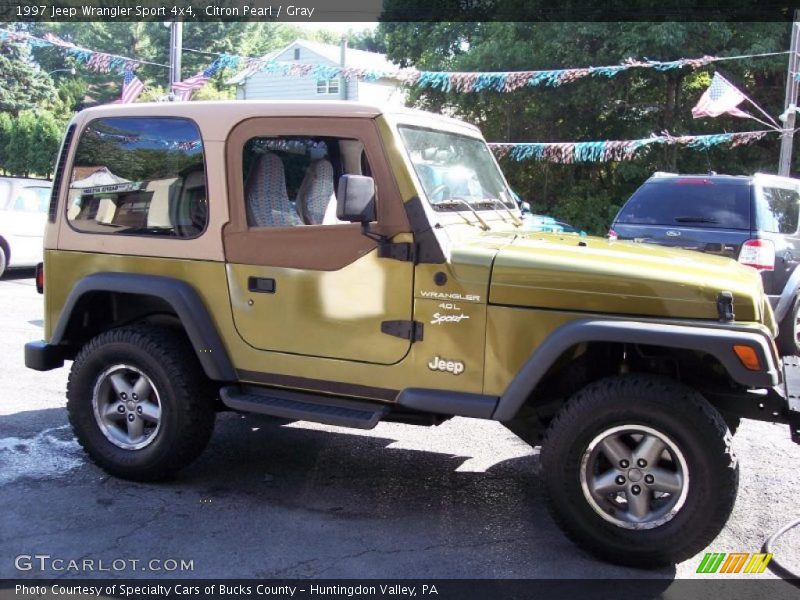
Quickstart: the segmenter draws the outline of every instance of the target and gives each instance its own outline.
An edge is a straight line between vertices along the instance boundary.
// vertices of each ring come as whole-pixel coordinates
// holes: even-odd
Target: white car
[[[46,180],[0,177],[0,277],[9,267],[31,267],[42,261],[43,249],[43,235],[46,223],[52,182]]]

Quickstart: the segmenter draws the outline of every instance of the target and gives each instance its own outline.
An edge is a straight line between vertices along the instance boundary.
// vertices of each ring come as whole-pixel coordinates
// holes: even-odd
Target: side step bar
[[[338,426],[363,429],[373,429],[389,412],[389,407],[378,403],[317,395],[280,389],[266,389],[251,387],[227,386],[220,389],[220,396],[223,403],[232,410],[262,414],[294,420],[304,420]]]

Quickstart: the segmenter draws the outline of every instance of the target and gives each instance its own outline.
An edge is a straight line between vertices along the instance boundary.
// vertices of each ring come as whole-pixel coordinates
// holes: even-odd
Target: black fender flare
[[[767,388],[780,384],[781,372],[769,338],[766,333],[756,331],[708,326],[699,326],[618,320],[578,319],[561,326],[552,332],[527,360],[504,392],[492,416],[493,420],[506,421],[513,419],[528,397],[558,358],[571,347],[584,342],[608,342],[650,345],[703,351],[717,358],[734,381],[749,387]],[[755,371],[746,369],[733,351],[733,344],[744,344],[753,347],[759,357],[763,370]]]
[[[237,377],[224,345],[206,307],[195,289],[185,282],[169,277],[157,275],[130,273],[99,272],[86,276],[77,282],[68,296],[52,334],[50,344],[57,345],[62,344],[73,311],[80,300],[85,294],[102,291],[152,296],[166,301],[173,309],[181,322],[206,374],[210,379],[220,381],[235,381]]]

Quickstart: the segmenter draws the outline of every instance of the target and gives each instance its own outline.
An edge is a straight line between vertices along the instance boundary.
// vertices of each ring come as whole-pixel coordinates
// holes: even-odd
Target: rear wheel
[[[777,339],[777,343],[781,356],[787,356],[800,355],[800,299],[795,299],[792,308],[782,321],[779,328],[779,335]]]
[[[67,407],[71,424],[79,441],[93,461],[113,475],[133,480],[157,480],[169,477],[196,458],[207,444],[213,429],[215,393],[205,376],[189,343],[180,333],[143,325],[112,330],[96,336],[78,354],[71,369],[67,390]]]
[[[731,436],[723,418],[702,396],[677,382],[649,375],[630,375],[610,378],[591,384],[573,396],[565,405],[548,428],[542,448],[542,465],[550,506],[556,519],[571,539],[603,559],[625,565],[647,567],[667,565],[691,557],[712,541],[724,526],[733,507],[738,486],[738,467],[730,446]]]
[[[2,277],[7,267],[8,259],[4,246],[0,243],[0,277]]]

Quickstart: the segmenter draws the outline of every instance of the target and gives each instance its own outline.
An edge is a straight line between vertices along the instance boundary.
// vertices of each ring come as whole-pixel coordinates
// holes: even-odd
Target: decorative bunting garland
[[[84,67],[94,72],[103,73],[117,72],[121,74],[128,70],[132,72],[142,64],[146,64],[165,67],[166,65],[88,49],[76,45],[48,32],[42,37],[33,36],[27,32],[15,32],[0,30],[0,43],[25,43],[34,48],[53,46],[58,47]]]
[[[375,81],[381,79],[394,79],[406,85],[466,93],[488,90],[499,92],[509,92],[524,87],[555,87],[591,76],[611,78],[621,72],[636,68],[651,68],[662,72],[683,68],[697,69],[712,63],[730,60],[787,54],[788,52],[768,53],[727,57],[705,56],[698,58],[664,61],[627,59],[618,65],[595,67],[523,71],[477,72],[422,71],[412,68],[393,71],[380,71],[343,67],[283,62],[272,59],[260,59],[229,54],[220,54],[218,60],[222,67],[253,72],[263,71],[286,76],[302,76],[320,79],[343,78],[347,80],[355,79],[367,81]]]
[[[220,54],[202,74],[209,76],[220,69],[243,70],[254,72],[262,71],[278,75],[306,77],[322,80],[341,78],[349,80],[376,81],[382,79],[396,80],[405,85],[464,93],[484,91],[509,92],[525,87],[556,87],[588,77],[600,77],[611,78],[624,71],[636,68],[647,68],[664,71],[686,68],[696,69],[720,61],[788,54],[788,52],[767,53],[727,57],[705,56],[698,58],[664,61],[627,59],[618,65],[545,70],[478,72],[421,71],[413,68],[385,71],[279,61],[224,53]],[[25,32],[0,31],[0,42],[27,43],[33,47],[52,45],[60,48],[90,70],[106,73],[112,71],[123,73],[127,70],[133,70],[142,63],[166,67],[165,65],[82,48],[49,33],[40,38]]]
[[[571,143],[492,143],[488,144],[498,159],[506,157],[515,161],[537,160],[565,164],[571,164],[579,162],[602,162],[631,160],[639,150],[655,145],[681,145],[695,149],[705,149],[715,146],[728,143],[733,147],[759,140],[769,133],[776,133],[769,130],[703,135],[674,136],[667,134],[634,140],[577,142]]]
[[[338,78],[374,81],[381,79],[394,79],[406,85],[431,88],[447,92],[452,91],[467,93],[488,90],[508,92],[524,87],[548,86],[555,87],[589,76],[613,77],[619,73],[634,68],[653,68],[660,71],[664,71],[687,67],[695,69],[728,58],[707,56],[697,59],[683,59],[672,61],[641,61],[629,59],[618,65],[612,66],[531,71],[493,72],[469,72],[423,71],[415,69],[402,69],[394,71],[381,71],[344,67],[283,62],[272,59],[265,60],[229,54],[221,54],[218,59],[223,67],[238,71],[241,67],[250,72],[264,71],[268,73],[289,76],[312,77],[320,80]]]

